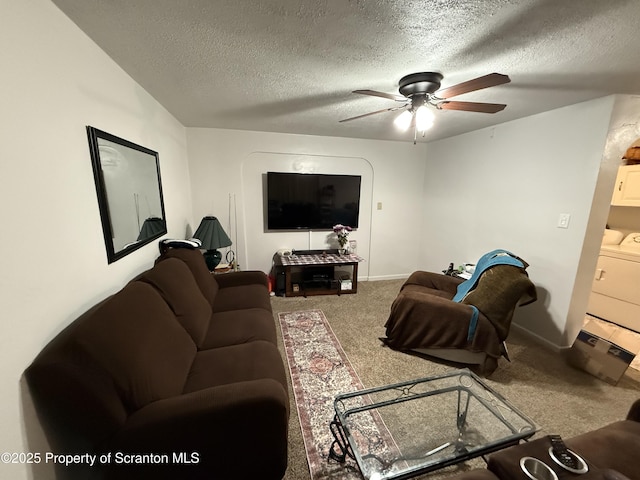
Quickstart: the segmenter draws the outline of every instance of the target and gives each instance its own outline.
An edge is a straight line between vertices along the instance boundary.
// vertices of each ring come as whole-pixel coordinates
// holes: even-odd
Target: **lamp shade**
[[[207,250],[203,255],[210,271],[214,271],[216,266],[221,262],[221,253],[215,249],[230,246],[232,243],[220,224],[217,218],[212,216],[205,216],[202,220],[193,237],[200,240],[203,248]]]
[[[214,250],[218,248],[226,247],[232,245],[232,242],[223,229],[216,217],[210,216],[206,216],[202,220],[197,230],[193,235],[193,237],[199,239],[202,243],[202,248],[209,250]]]
[[[145,220],[141,228],[140,233],[137,239],[139,241],[154,237],[158,235],[166,232],[165,224],[163,219],[155,217],[150,217]]]

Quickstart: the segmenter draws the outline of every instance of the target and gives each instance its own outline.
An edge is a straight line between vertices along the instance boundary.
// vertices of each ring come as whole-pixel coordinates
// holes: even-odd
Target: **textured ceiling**
[[[493,72],[510,75],[511,83],[455,97],[459,100],[508,104],[504,111],[494,114],[435,110],[436,124],[421,141],[438,139],[614,93],[640,94],[640,0],[168,0],[52,0],[77,25],[185,126],[222,128],[375,139],[412,141],[414,134],[395,131],[392,111],[340,124],[338,120],[398,105],[389,99],[351,94],[353,89],[370,89],[397,94],[398,80],[408,73],[436,70],[444,75],[443,88]]]

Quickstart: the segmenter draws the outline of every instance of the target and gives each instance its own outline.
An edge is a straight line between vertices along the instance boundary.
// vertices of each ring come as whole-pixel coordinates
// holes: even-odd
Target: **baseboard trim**
[[[394,275],[374,276],[370,276],[365,279],[362,280],[364,281],[370,281],[391,280],[395,280],[404,279],[408,278],[410,274],[397,274],[399,275]]]
[[[517,329],[521,333],[525,335],[538,344],[544,347],[557,353],[561,353],[572,347],[568,346],[560,346],[537,334],[532,332],[524,327],[515,323],[511,323],[511,329]]]

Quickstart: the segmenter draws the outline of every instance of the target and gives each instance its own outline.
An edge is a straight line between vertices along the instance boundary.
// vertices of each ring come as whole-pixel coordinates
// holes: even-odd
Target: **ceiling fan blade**
[[[390,111],[398,110],[406,107],[406,105],[404,106],[392,107],[372,112],[341,120],[339,120],[339,123],[345,122],[358,119],[372,115]]]
[[[454,110],[474,112],[485,113],[496,113],[503,110],[506,106],[505,104],[484,103],[474,102],[448,101],[444,101],[436,104],[437,109],[450,110]]]
[[[364,95],[376,96],[389,99],[400,102],[404,102],[408,99],[402,95],[392,94],[388,93],[364,89],[366,90],[355,90],[351,93],[363,94]]]
[[[439,90],[435,92],[435,96],[442,99],[450,98],[455,96],[474,91],[507,83],[511,81],[507,75],[496,73],[493,73],[454,85],[450,87]]]

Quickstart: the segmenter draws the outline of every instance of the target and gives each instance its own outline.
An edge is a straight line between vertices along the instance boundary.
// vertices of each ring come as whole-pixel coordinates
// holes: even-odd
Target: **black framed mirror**
[[[136,144],[87,125],[87,132],[100,213],[108,262],[111,263],[127,255],[167,233],[158,153],[145,147]]]

